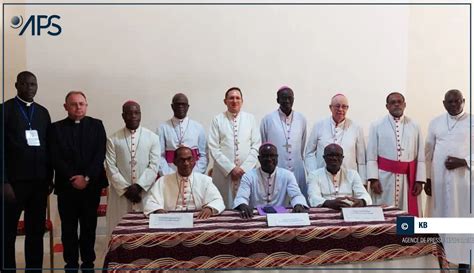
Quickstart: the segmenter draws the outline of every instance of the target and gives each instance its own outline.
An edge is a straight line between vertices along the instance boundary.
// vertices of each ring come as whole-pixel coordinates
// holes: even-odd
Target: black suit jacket
[[[73,137],[73,128],[75,125],[74,121],[68,118],[56,122],[52,124],[49,137],[52,162],[55,172],[55,193],[58,194],[65,192],[75,191],[70,182],[70,178],[75,175],[81,175],[90,177],[89,183],[86,189],[90,191],[103,188],[108,185],[103,165],[105,157],[106,143],[106,135],[104,127],[101,120],[86,116],[81,121],[81,128],[78,135],[81,140],[79,144],[75,143]]]
[[[35,102],[32,106],[34,110],[31,123],[31,129],[37,130],[40,142],[40,146],[28,146],[25,135],[25,131],[30,129],[26,120],[21,112],[20,107],[26,112],[27,110],[25,104],[16,98],[12,98],[0,106],[0,110],[3,114],[2,125],[4,132],[4,146],[3,146],[5,166],[4,173],[4,182],[13,183],[17,181],[26,181],[44,183],[46,187],[52,179],[53,175],[53,171],[48,153],[48,147],[47,137],[48,131],[51,121],[48,110]]]

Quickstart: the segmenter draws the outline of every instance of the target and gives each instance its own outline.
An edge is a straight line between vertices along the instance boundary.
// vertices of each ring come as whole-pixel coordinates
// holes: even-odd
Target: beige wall
[[[134,99],[142,104],[144,126],[154,128],[171,116],[170,99],[175,92],[184,92],[190,96],[190,115],[208,127],[213,116],[225,109],[222,100],[225,90],[232,85],[240,86],[244,92],[245,110],[254,113],[259,120],[267,113],[276,109],[275,92],[282,85],[292,86],[296,93],[295,108],[303,113],[311,124],[329,113],[327,106],[332,95],[338,92],[347,94],[351,102],[350,116],[366,127],[374,118],[385,114],[384,97],[389,90],[406,90],[407,82],[409,8],[382,6],[112,6],[28,6],[28,14],[60,14],[63,33],[57,37],[42,35],[38,37],[14,37],[16,41],[27,40],[27,67],[38,76],[40,87],[37,99],[48,107],[54,120],[62,118],[65,114],[61,106],[66,92],[72,89],[84,89],[89,97],[89,113],[104,120],[107,131],[111,133],[121,127],[120,106],[126,99]],[[370,111],[366,111],[367,98],[380,103]]]
[[[465,6],[414,6],[410,8],[409,25],[409,37],[407,91],[411,98],[407,107],[410,114],[418,119],[423,130],[427,131],[428,123],[436,114],[445,112],[442,103],[445,92],[450,89],[460,89],[466,98],[465,110],[469,111],[470,96],[469,91],[469,8]]]
[[[5,88],[4,92],[5,100],[15,95],[16,93],[14,86],[18,72],[26,69],[27,54],[26,51],[26,39],[17,39],[17,33],[10,28],[11,18],[13,15],[19,15],[25,18],[25,6],[21,5],[16,6],[8,6],[9,13],[5,12],[6,17],[1,19],[0,26],[3,27],[3,22],[5,21],[4,41],[5,45],[4,49],[5,53],[5,58],[4,60],[5,70],[3,74],[3,67],[0,67],[0,70],[5,81]],[[0,52],[0,57],[2,56],[3,52]],[[19,4],[24,1],[18,1]],[[1,13],[0,17],[4,15]]]

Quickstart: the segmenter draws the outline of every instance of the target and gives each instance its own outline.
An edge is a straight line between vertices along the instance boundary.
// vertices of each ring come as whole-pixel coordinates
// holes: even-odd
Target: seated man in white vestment
[[[187,147],[180,147],[175,150],[174,159],[174,163],[177,167],[177,172],[159,178],[150,190],[144,201],[144,214],[148,215],[151,213],[165,213],[168,211],[176,211],[199,210],[197,218],[202,219],[210,218],[210,216],[220,214],[225,208],[223,198],[209,176],[197,172],[193,172],[196,162],[191,149]]]
[[[259,154],[258,159],[260,163],[261,167],[251,170],[243,175],[240,186],[238,190],[234,201],[233,208],[239,210],[241,218],[253,218],[253,208],[256,206],[285,206],[288,196],[294,212],[306,212],[308,207],[306,200],[302,193],[292,172],[277,166],[278,162],[278,154],[277,149],[272,143],[264,143],[259,149]]]
[[[342,147],[337,144],[330,144],[325,147],[323,157],[327,166],[310,173],[308,177],[308,197],[311,207],[326,207],[339,210],[343,207],[360,207],[372,204],[372,199],[365,188],[357,171],[341,167],[344,156]]]

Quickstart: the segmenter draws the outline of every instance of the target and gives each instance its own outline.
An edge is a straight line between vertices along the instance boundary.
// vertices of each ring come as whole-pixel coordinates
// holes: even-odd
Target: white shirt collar
[[[227,116],[231,118],[235,118],[233,117],[238,118],[240,115],[240,111],[237,113],[233,113],[227,110],[226,113]]]
[[[292,120],[294,111],[292,110],[290,114],[290,115],[287,116],[280,108],[278,108],[278,112],[280,116],[281,117],[286,120]]]
[[[393,122],[396,122],[397,119],[399,122],[403,122],[405,117],[404,115],[403,115],[398,118],[396,118],[390,114],[389,115],[390,117]]]
[[[449,118],[453,120],[459,120],[464,114],[465,113],[463,109],[463,111],[457,115],[453,116],[448,113],[447,113]]]
[[[336,125],[336,122],[335,122],[333,117],[331,116],[330,115],[330,120],[332,127],[338,127],[344,127],[344,126],[346,122],[347,118],[346,118],[338,124],[337,125],[337,126]]]
[[[336,174],[333,174],[327,170],[326,166],[325,169],[325,170],[328,176],[334,178],[338,179],[340,178],[340,174],[342,170],[342,165]]]
[[[259,171],[260,171],[263,177],[268,178],[268,174],[269,175],[267,172],[263,171],[264,170],[260,167],[259,166]],[[276,166],[272,174],[270,174],[270,178],[273,179],[275,177],[278,166],[277,168]]]
[[[34,102],[35,101],[29,102],[28,102],[22,99],[17,95],[16,97],[22,102],[26,104],[27,107],[31,106]]]
[[[187,177],[181,176],[176,170],[176,173],[178,181],[178,182],[182,183],[180,182],[184,179],[187,179],[188,183],[189,186],[192,183],[193,179],[193,174],[191,173],[192,174]]]
[[[188,119],[187,115],[185,118],[181,119],[179,119],[174,116],[173,115],[172,120],[173,122],[179,124],[180,122],[185,123],[186,123]]]
[[[141,130],[141,126],[140,126],[135,130],[130,130],[129,128],[125,127],[125,131],[126,131],[130,134],[136,133],[140,131]]]

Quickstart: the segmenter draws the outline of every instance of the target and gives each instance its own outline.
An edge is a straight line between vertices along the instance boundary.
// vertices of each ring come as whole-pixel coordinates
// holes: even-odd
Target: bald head
[[[182,93],[178,93],[174,95],[172,99],[172,103],[184,101],[186,101],[186,103],[188,103],[188,99],[186,95]]]
[[[347,105],[348,105],[348,100],[346,96],[342,94],[339,93],[335,95],[331,98],[330,104],[333,105],[331,104],[343,103]]]
[[[136,107],[140,108],[140,106],[137,102],[130,100],[126,102],[122,105],[122,112],[125,112],[125,110],[133,106]]]
[[[445,98],[444,96],[445,101],[448,97],[452,96],[454,96],[458,97],[463,98],[463,96],[461,92],[462,91],[460,91],[456,89],[452,89],[450,90],[445,93]]]
[[[324,150],[324,155],[330,154],[333,153],[338,153],[343,155],[343,148],[339,145],[335,143],[333,143],[328,145],[327,145]]]

